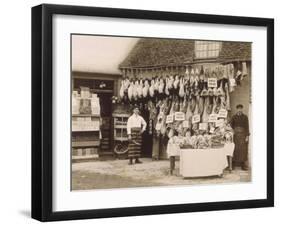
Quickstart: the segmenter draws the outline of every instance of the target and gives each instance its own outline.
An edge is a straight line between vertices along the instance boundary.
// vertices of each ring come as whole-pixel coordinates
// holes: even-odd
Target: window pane
[[[195,57],[198,58],[213,58],[218,56],[219,55],[219,51],[221,47],[221,42],[211,41],[195,41]]]

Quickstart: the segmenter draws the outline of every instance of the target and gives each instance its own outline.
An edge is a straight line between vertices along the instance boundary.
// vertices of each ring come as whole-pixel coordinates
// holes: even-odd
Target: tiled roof
[[[251,43],[241,42],[223,42],[219,57],[220,60],[242,60],[240,61],[247,60],[251,60]]]
[[[142,38],[138,42],[125,59],[119,66],[121,68],[141,68],[163,66],[176,66],[185,65],[189,63],[194,61],[194,49],[195,41],[193,40],[164,39],[153,38]],[[224,61],[227,60],[251,60],[251,44],[243,42],[222,42],[222,48],[218,60]]]
[[[187,63],[192,61],[194,45],[194,41],[185,40],[167,39],[146,38],[144,39],[140,39],[139,41],[132,50],[124,61],[120,65],[120,67],[147,67],[156,66],[177,65]]]

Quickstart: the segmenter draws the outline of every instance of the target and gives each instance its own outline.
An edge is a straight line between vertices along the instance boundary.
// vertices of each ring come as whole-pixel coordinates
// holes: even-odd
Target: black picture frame
[[[75,6],[43,4],[32,8],[32,218],[42,221],[71,220],[75,219],[98,218],[159,214],[219,210],[240,209],[247,208],[270,207],[274,206],[274,20],[266,18],[240,17],[216,15],[194,14],[173,12],[151,11],[111,8],[106,8]],[[267,198],[265,199],[201,203],[189,204],[177,204],[154,206],[148,206],[124,208],[97,209],[93,210],[79,210],[56,212],[52,210],[52,123],[53,98],[52,91],[52,19],[55,14],[105,17],[118,18],[139,19],[188,22],[205,23],[232,25],[262,26],[267,28]]]

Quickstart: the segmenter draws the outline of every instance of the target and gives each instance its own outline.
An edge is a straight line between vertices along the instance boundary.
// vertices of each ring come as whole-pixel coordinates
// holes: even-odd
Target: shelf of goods
[[[127,121],[130,115],[126,113],[113,113],[112,116],[114,120],[114,152],[118,155],[122,155],[127,153],[128,149],[128,144],[127,125]]]
[[[100,111],[99,98],[95,94],[91,94],[86,88],[82,88],[79,95],[77,91],[73,91],[72,102],[72,156],[73,160],[87,158],[97,158],[100,145]]]

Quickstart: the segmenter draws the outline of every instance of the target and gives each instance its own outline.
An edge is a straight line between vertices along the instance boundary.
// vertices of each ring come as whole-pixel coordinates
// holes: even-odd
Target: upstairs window
[[[221,49],[221,42],[213,41],[195,41],[195,57],[196,59],[200,59],[215,58],[219,56],[219,53]]]

